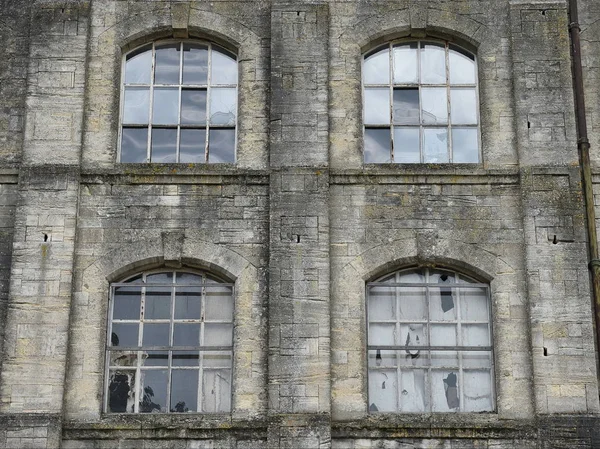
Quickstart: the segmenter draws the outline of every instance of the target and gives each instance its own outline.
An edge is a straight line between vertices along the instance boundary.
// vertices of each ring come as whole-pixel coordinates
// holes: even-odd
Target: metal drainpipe
[[[596,329],[596,349],[600,352],[600,260],[598,256],[598,246],[591,167],[589,152],[590,146],[587,134],[587,128],[583,82],[580,40],[580,30],[578,18],[577,0],[569,0],[569,29],[571,41],[572,66],[575,102],[575,109],[577,128],[578,148],[582,180],[582,186],[586,210],[589,262],[588,266],[591,272],[594,310]],[[600,377],[600,371],[596,372]]]

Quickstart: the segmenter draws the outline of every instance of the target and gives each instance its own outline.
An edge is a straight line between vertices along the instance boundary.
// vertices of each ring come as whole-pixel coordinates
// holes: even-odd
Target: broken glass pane
[[[130,347],[138,347],[138,339],[139,323],[122,323],[112,322],[111,346]]]
[[[233,300],[231,287],[206,287],[205,310],[205,320],[208,321],[215,320],[220,321],[233,321]]]
[[[400,317],[404,320],[426,320],[426,303],[425,288],[421,287],[403,287],[398,289],[400,297]]]
[[[420,131],[418,127],[412,128],[394,127],[394,162],[399,163],[420,163],[420,151],[419,147],[420,139]]]
[[[156,46],[155,54],[155,84],[179,84],[179,76],[180,58],[179,43],[172,44]]]
[[[462,345],[467,346],[490,346],[489,335],[489,329],[487,324],[462,324]]]
[[[126,58],[125,75],[125,84],[150,84],[151,74],[152,55],[151,46],[146,46],[128,54]]]
[[[209,163],[231,163],[235,162],[235,129],[219,129],[211,128],[209,135],[209,157],[208,159]]]
[[[397,366],[397,351],[387,350],[368,350],[368,363],[369,367],[394,368]]]
[[[152,130],[151,153],[151,162],[156,163],[171,163],[176,162],[177,129],[167,129],[155,128]]]
[[[421,44],[421,82],[424,84],[444,84],[446,81],[445,56],[445,49],[443,45],[433,44]]]
[[[388,346],[397,344],[396,339],[396,324],[381,324],[369,323],[369,345],[381,345]]]
[[[431,380],[432,410],[434,412],[454,412],[459,411],[459,398],[458,373],[457,371],[435,370],[431,370]]]
[[[451,46],[449,50],[449,68],[450,84],[475,84],[476,80],[474,57],[468,53],[457,47]]]
[[[140,320],[141,287],[116,287],[114,291],[113,319],[121,320]]]
[[[203,344],[207,346],[230,346],[232,343],[232,336],[233,324],[225,324],[205,323],[204,328],[204,335]]]
[[[419,124],[420,121],[419,116],[419,90],[415,88],[416,89],[394,89],[393,94],[393,110],[394,124]]]
[[[124,163],[142,163],[147,161],[147,152],[148,128],[123,128],[122,131],[121,152],[120,161]]]
[[[207,412],[226,412],[230,411],[231,403],[231,387],[230,382],[231,374],[231,370],[226,369],[218,370],[203,370],[202,389],[202,411]]]
[[[200,323],[175,323],[174,325],[173,346],[198,346],[200,343]]]
[[[426,411],[426,399],[425,384],[426,372],[422,369],[403,369],[401,372],[400,383],[401,381],[400,402],[400,411],[405,412],[422,412]]]
[[[139,413],[154,413],[167,412],[166,403],[168,379],[168,370],[141,370],[141,390],[142,388],[141,400],[139,403]]]
[[[179,101],[179,89],[175,88],[154,88],[153,111],[153,115],[152,124],[175,125],[178,123]]]
[[[173,366],[199,366],[199,351],[173,351],[172,356],[172,362]]]
[[[474,412],[491,411],[493,410],[491,390],[491,378],[490,371],[485,370],[463,370],[463,379],[464,385],[463,389],[464,395],[464,402],[463,406],[465,411]]]
[[[488,321],[488,302],[486,290],[482,288],[466,288],[460,289],[461,305],[461,316],[462,320],[473,321]]]
[[[137,362],[137,351],[110,351],[110,355],[109,366],[136,366]]]
[[[212,88],[210,95],[210,125],[222,125],[231,126],[235,125],[237,109],[237,96],[235,88]]]
[[[114,413],[134,413],[135,395],[135,370],[109,370],[108,395],[108,411]]]
[[[456,320],[456,307],[457,290],[450,287],[430,287],[429,290],[430,296],[429,307],[430,319],[437,321]]]
[[[456,324],[445,325],[447,324],[430,324],[431,340],[431,345],[436,346],[457,346],[456,328]]]
[[[201,298],[202,290],[200,286],[193,286],[185,287],[177,286],[175,295],[176,299],[175,308],[175,319],[200,319]]]
[[[199,89],[182,89],[181,106],[181,124],[206,124],[206,105],[207,91]]]
[[[141,366],[168,366],[168,351],[143,351],[142,354]]]
[[[197,411],[198,388],[198,378],[199,374],[198,370],[174,370],[172,371],[171,392],[171,397],[170,412],[178,413],[195,412]]]
[[[147,287],[146,290],[145,304],[144,319],[169,319],[171,315],[171,287]]]
[[[377,50],[366,55],[364,59],[363,72],[363,76],[364,84],[385,84],[389,83],[389,48],[386,47],[385,49]]]
[[[399,344],[405,346],[421,346],[427,344],[426,324],[409,323],[405,324],[403,323],[400,327],[400,339]],[[417,352],[417,350],[409,350],[409,354],[415,355]]]
[[[126,87],[124,93],[123,116],[123,124],[148,124],[148,121],[150,92],[148,88],[136,87]]]
[[[452,143],[453,163],[475,163],[479,162],[478,131],[476,128],[462,128],[452,127]]]
[[[365,136],[364,161],[366,163],[387,163],[391,162],[391,142],[390,129],[386,128],[382,129],[366,128],[364,138]]]
[[[206,130],[205,129],[181,129],[180,134],[180,163],[205,163]]]
[[[219,85],[228,84],[237,84],[237,80],[238,76],[237,71],[237,63],[235,57],[227,52],[217,50],[213,47],[212,55],[211,77],[211,85],[221,84]]]
[[[417,43],[410,43],[410,44],[394,46],[394,83],[417,83]]]
[[[396,370],[390,370],[370,369],[368,378],[369,384],[369,398],[370,410],[382,412],[391,411],[397,411],[398,391],[397,373]],[[371,408],[371,404],[375,404],[375,409]]]
[[[369,289],[369,302],[368,315],[370,321],[385,320],[394,320],[396,317],[396,289],[392,287],[375,286]]]
[[[167,323],[144,323],[143,334],[142,346],[169,346],[169,337],[170,325]]]
[[[470,124],[477,125],[477,106],[476,93],[475,89],[451,89],[450,93],[451,99],[451,116],[452,124]]]
[[[448,162],[448,132],[447,128],[425,128],[423,131],[423,162],[428,163],[444,163]]]
[[[448,121],[447,98],[447,92],[446,88],[421,88],[422,104],[422,120],[423,124],[446,124]]]
[[[205,46],[192,45],[188,43],[183,43],[183,84],[207,84],[208,62],[208,48]]]
[[[364,90],[364,124],[390,124],[390,117],[391,113],[390,106],[390,90],[387,88],[369,88]]]

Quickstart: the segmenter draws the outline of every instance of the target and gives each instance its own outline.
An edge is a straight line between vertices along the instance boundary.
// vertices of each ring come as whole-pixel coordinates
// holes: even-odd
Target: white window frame
[[[423,156],[424,138],[424,129],[446,129],[448,133],[447,140],[448,162],[440,162],[455,164],[453,160],[452,135],[452,127],[461,128],[477,128],[478,162],[468,162],[468,164],[481,164],[483,160],[481,130],[479,83],[479,74],[477,58],[475,54],[453,43],[432,39],[415,40],[411,39],[400,39],[375,47],[364,53],[361,59],[361,79],[363,134],[363,149],[365,145],[365,134],[367,129],[390,129],[390,163],[416,164],[437,163],[425,161]],[[428,44],[444,46],[445,52],[445,60],[446,82],[437,84],[421,83],[421,46]],[[461,124],[452,125],[450,88],[458,89],[465,88],[475,89],[476,99],[476,111],[477,125]],[[422,114],[422,98],[421,87],[430,88],[445,88],[447,97],[447,124],[436,125],[423,123]],[[393,97],[394,89],[404,89],[419,89],[419,111],[420,117],[418,125],[400,124],[394,124],[394,108]],[[394,66],[393,61],[393,46],[417,44],[417,81],[413,83],[395,83],[393,75]],[[365,119],[365,88],[388,88],[390,92],[390,124],[368,124]],[[419,152],[420,158],[419,162],[394,162],[394,127],[413,128],[419,128]],[[470,55],[473,59],[475,75],[475,84],[451,84],[449,70],[449,50],[451,50]],[[387,48],[389,58],[389,83],[383,84],[365,84],[364,75],[365,58]],[[380,164],[386,162],[364,162],[364,154],[362,161],[366,164]]]
[[[110,288],[105,351],[105,366],[103,411],[107,414],[141,414],[140,401],[143,396],[141,389],[141,370],[166,370],[168,374],[166,405],[167,411],[158,413],[165,414],[179,413],[168,410],[171,406],[171,381],[173,371],[184,370],[198,370],[197,410],[191,410],[185,413],[199,413],[203,414],[230,413],[233,399],[233,379],[234,361],[233,342],[235,307],[235,297],[234,284],[222,281],[214,275],[198,271],[157,269],[136,274],[121,282],[111,283]],[[231,321],[209,320],[213,324],[232,324],[231,345],[222,346],[204,345],[206,288],[231,288],[232,314]],[[109,410],[109,397],[110,375],[114,371],[132,372],[135,377],[133,400],[133,410],[124,412],[113,412]],[[230,389],[226,405],[217,403],[215,412],[202,410],[203,388],[203,373],[210,370],[229,370],[228,383]],[[137,287],[141,288],[140,319],[113,319],[115,289],[121,287]],[[177,287],[201,286],[201,317],[197,319],[174,319]],[[171,288],[170,318],[145,320],[144,315],[146,292],[147,287],[166,287]],[[111,345],[113,323],[138,324],[138,345],[132,347]],[[173,339],[176,323],[200,324],[200,344],[191,346],[174,346]],[[145,322],[149,324],[169,324],[169,346],[144,346],[142,342]],[[173,365],[173,351],[199,352],[198,366]],[[168,353],[168,361],[166,366],[143,366],[144,355],[148,351],[159,351]],[[214,354],[228,356],[231,363],[228,368],[203,367],[203,354]],[[118,353],[135,356],[136,365],[111,365],[111,353]],[[173,283],[146,283],[147,275],[172,273]],[[177,283],[177,276],[181,273],[196,275],[200,280],[199,284]],[[221,397],[217,392],[214,399]],[[142,282],[133,282],[139,278]]]
[[[374,281],[366,284],[365,298],[367,351],[365,360],[367,373],[367,408],[370,413],[468,413],[474,411],[464,410],[464,371],[474,370],[489,371],[491,409],[481,411],[490,413],[496,411],[495,379],[492,312],[489,284],[478,282],[467,276],[452,270],[442,269],[416,268],[412,267],[387,274]],[[400,326],[414,323],[423,325],[427,336],[426,344],[421,343],[409,345],[402,344],[394,345],[379,345],[371,344],[371,325],[381,323],[395,325],[394,333],[401,335]],[[432,383],[433,379],[431,373],[435,371],[452,370],[457,373],[457,379],[459,408],[444,411],[433,411]],[[395,378],[397,393],[395,410],[376,410],[372,408],[371,372],[379,369],[389,371],[395,369],[396,373]],[[401,398],[403,389],[401,374],[403,370],[414,372],[418,370],[424,371],[425,403],[425,411],[403,411]],[[394,289],[396,317],[385,321],[370,319],[369,314],[370,302],[369,289],[383,287]],[[461,290],[465,289],[482,289],[486,292],[488,320],[484,321],[463,320],[461,316]],[[400,299],[402,288],[422,288],[425,292],[425,301],[426,319],[408,320],[400,318]],[[430,298],[432,289],[451,289],[456,316],[455,320],[430,320]],[[431,324],[456,325],[456,346],[431,346]],[[461,328],[463,324],[488,325],[489,341],[484,345],[463,345]],[[479,352],[489,354],[490,367],[481,368],[463,367],[463,355],[466,353]],[[431,352],[457,352],[458,366],[438,366],[431,363]],[[395,366],[373,366],[373,355],[376,360],[381,357],[381,351],[390,351],[396,361]],[[427,355],[423,364],[418,366],[402,365],[400,361],[419,351]],[[431,272],[452,275],[455,281],[446,285],[430,281]],[[425,277],[425,282],[400,282],[400,275],[417,271]]]
[[[234,129],[234,159],[233,163],[237,162],[237,138],[239,114],[239,64],[238,55],[230,49],[209,41],[197,39],[192,40],[166,39],[141,45],[123,55],[121,71],[118,141],[117,161],[121,163],[121,148],[124,128],[144,128],[148,129],[145,162],[125,162],[129,163],[153,163],[151,157],[151,143],[152,133],[154,88],[179,88],[178,121],[177,125],[159,126],[154,127],[166,129],[177,128],[176,155],[176,163],[187,163],[180,161],[180,139],[181,129],[205,129],[204,156],[204,163],[215,163],[210,161],[210,150],[209,145],[210,129]],[[183,84],[183,51],[180,51],[179,74],[179,84],[154,84],[156,53],[156,46],[165,45],[179,43],[181,49],[183,45],[187,44],[208,46],[207,84]],[[236,106],[236,116],[234,125],[210,124],[210,100],[211,90],[215,88],[235,88]],[[206,122],[205,126],[195,125],[181,125],[181,91],[187,89],[206,89]],[[123,124],[126,87],[144,87],[149,88],[149,111],[147,124]],[[125,84],[127,56],[145,47],[150,47],[147,51],[152,51],[150,84],[138,83]],[[220,84],[216,86],[212,85],[212,72],[211,68],[213,51],[218,51],[224,54],[234,56],[237,66],[237,79],[235,84]]]

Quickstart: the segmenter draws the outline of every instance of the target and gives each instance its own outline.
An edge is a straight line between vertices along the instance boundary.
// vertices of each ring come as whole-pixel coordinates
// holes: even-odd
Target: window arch
[[[480,163],[478,87],[476,60],[474,55],[449,42],[421,41],[401,41],[388,43],[365,54],[363,61],[363,95],[364,163]]]
[[[367,284],[368,362],[368,400],[370,412],[480,412],[494,410],[494,385],[489,286],[453,271],[427,268],[397,271]]]
[[[231,408],[231,387],[233,344],[233,285],[204,273],[171,270],[140,273],[122,282],[111,284],[106,349],[106,373],[104,410],[109,413],[176,413],[195,412],[206,413],[229,412]]]
[[[153,162],[164,163],[235,163],[238,69],[236,56],[225,49],[210,42],[196,41],[162,41],[143,46],[126,54],[123,63],[119,157],[120,162],[137,163]]]

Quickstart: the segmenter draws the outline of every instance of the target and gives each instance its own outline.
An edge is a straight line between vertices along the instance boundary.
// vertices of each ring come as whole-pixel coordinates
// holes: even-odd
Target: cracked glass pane
[[[490,346],[489,335],[489,329],[487,324],[462,324],[462,344],[466,346]]]
[[[179,84],[180,52],[180,44],[177,43],[156,46],[155,55],[155,84]]]
[[[111,346],[130,347],[138,347],[138,339],[139,323],[123,323],[113,322],[112,327],[111,342]]]
[[[141,287],[116,287],[114,291],[113,319],[134,320],[140,320]]]
[[[237,93],[235,88],[212,88],[210,95],[210,125],[219,125],[232,126],[236,124],[237,104]]]
[[[364,150],[364,163],[387,163],[391,162],[391,140],[390,131],[388,128],[380,129],[369,128],[365,129],[364,142],[365,145]]]
[[[428,163],[446,163],[449,161],[448,156],[448,128],[423,128],[423,162]]]
[[[434,124],[446,124],[448,121],[447,96],[447,92],[446,88],[422,88],[421,91],[422,119],[422,123],[430,125]]]
[[[464,398],[464,402],[463,406],[465,411],[474,412],[491,411],[493,410],[492,399],[491,376],[489,371],[485,370],[464,370],[463,375],[463,379],[464,385],[463,390]]]
[[[207,46],[192,45],[188,43],[183,43],[183,67],[182,84],[207,84],[208,64],[208,50]]]
[[[416,83],[418,75],[417,52],[418,43],[413,43],[394,46],[393,52],[394,62],[394,83]]]
[[[151,77],[152,57],[151,44],[150,46],[146,46],[128,54],[126,58],[125,75],[125,84],[150,84]]]
[[[461,305],[461,316],[462,320],[471,321],[482,321],[487,322],[489,317],[488,312],[488,302],[486,290],[482,288],[466,288],[464,289],[460,289]]]
[[[431,340],[431,346],[457,346],[456,328],[456,324],[430,324]]]
[[[369,369],[369,411],[381,412],[392,411],[396,411],[398,403],[398,391],[397,370],[373,369]]]
[[[143,329],[143,335],[142,346],[169,346],[169,338],[170,324],[166,323],[145,323]]]
[[[206,294],[205,301],[205,321],[233,321],[233,303],[232,288],[225,286],[220,287],[214,286],[216,287],[206,287],[205,290]]]
[[[141,370],[141,400],[139,403],[139,409],[140,413],[154,413],[167,412],[166,403],[167,394],[168,374],[168,370]]]
[[[203,344],[207,346],[228,346],[232,344],[232,338],[233,324],[227,324],[205,323],[204,328],[204,339]]]
[[[389,83],[389,48],[386,47],[385,49],[377,50],[366,55],[364,59],[363,70],[363,76],[364,84],[384,84]]]
[[[396,288],[390,287],[375,286],[370,288],[369,293],[369,305],[368,312],[370,321],[388,320],[392,320],[396,319]]]
[[[202,411],[207,412],[226,412],[230,410],[231,396],[231,386],[230,381],[231,371],[226,369],[218,370],[203,370],[202,387]]]
[[[175,312],[174,319],[200,319],[201,315],[201,305],[202,287],[198,286],[181,287],[176,287],[175,300]]]
[[[396,324],[380,324],[370,323],[369,328],[369,344],[374,345],[381,345],[388,346],[396,344]]]
[[[389,125],[391,112],[390,107],[390,92],[389,88],[368,88],[364,90],[364,123],[372,125]]]
[[[401,384],[400,391],[400,411],[405,412],[422,412],[426,411],[426,399],[425,384],[426,372],[422,369],[414,369],[412,370],[402,369],[400,379]]]
[[[108,411],[114,413],[134,413],[135,395],[135,370],[109,370],[108,395]]]
[[[198,403],[197,404],[198,396],[197,398],[199,370],[178,370],[174,369],[172,372],[171,391],[171,397],[170,412],[181,413],[196,412]]]

